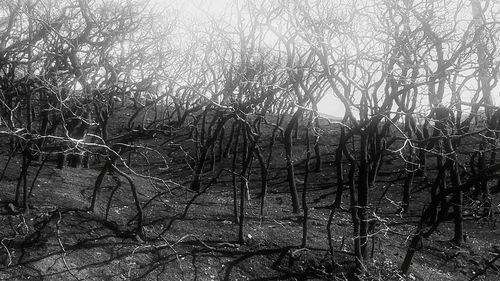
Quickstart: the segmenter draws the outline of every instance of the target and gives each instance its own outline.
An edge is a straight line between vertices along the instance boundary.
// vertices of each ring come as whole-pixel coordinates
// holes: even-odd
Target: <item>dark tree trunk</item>
[[[240,208],[238,240],[239,243],[245,243],[244,234],[245,208],[248,195],[248,171],[253,159],[253,152],[256,146],[257,139],[251,136],[251,130],[248,124],[242,124],[242,134],[246,141],[244,141],[243,153],[242,162],[242,169],[240,175]],[[250,144],[247,142],[250,141]]]
[[[415,152],[413,145],[408,148],[408,153],[405,165],[406,167],[405,171],[406,175],[403,188],[402,208],[402,212],[407,213],[409,209],[410,199],[410,194],[413,184],[414,177],[416,168],[414,164],[415,158],[414,156]],[[412,138],[412,131],[409,126],[408,129],[409,129],[407,133],[408,138]]]
[[[224,148],[225,130],[224,126],[223,126],[219,135],[218,147],[217,156],[217,162],[221,162],[223,158]]]
[[[292,149],[293,145],[292,136],[292,131],[299,119],[303,112],[303,108],[299,108],[294,114],[287,127],[284,133],[284,140],[285,152],[287,171],[287,178],[289,185],[292,202],[293,213],[299,213],[300,209],[298,195],[295,178],[294,165],[292,155]]]
[[[27,175],[31,160],[30,153],[28,149],[28,143],[24,149],[22,155],[22,163],[20,175],[18,179],[15,196],[15,201],[17,206],[23,207],[25,212],[29,211],[28,200],[28,194]],[[22,188],[22,201],[21,198],[21,186]]]
[[[338,146],[336,150],[335,163],[336,167],[337,187],[336,195],[334,203],[335,206],[340,206],[342,202],[342,198],[344,186],[343,169],[343,149],[346,147],[347,143],[346,144],[345,128],[341,126],[341,131],[340,138]]]
[[[206,139],[202,145],[200,149],[200,154],[194,170],[193,179],[190,186],[190,189],[196,192],[200,192],[200,182],[204,167],[207,157],[210,148],[215,145],[215,143],[224,125],[227,121],[229,119],[229,115],[225,117],[222,116],[222,113],[219,114],[219,116],[214,116],[214,122],[217,122],[217,126],[209,136],[205,137]]]
[[[418,251],[422,246],[422,236],[420,232],[417,232],[413,237],[411,241],[408,249],[403,262],[401,266],[401,270],[402,274],[406,275],[408,272],[411,265],[411,262],[416,251]]]
[[[17,152],[19,145],[14,145],[14,146],[9,152],[9,156],[2,171],[2,174],[0,176],[0,181],[2,181],[4,177],[8,167],[10,163],[10,162]]]
[[[456,190],[453,194],[452,203],[453,201],[454,217],[454,236],[452,240],[456,244],[460,245],[464,243],[463,222],[463,192],[459,188],[461,184],[460,177],[458,171],[458,164],[454,162],[451,174],[453,186]]]
[[[368,149],[368,136],[362,133],[361,137],[360,146],[360,156],[359,175],[358,194],[359,208],[358,210],[360,222],[360,232],[361,254],[365,261],[368,257],[368,253],[367,249],[368,241],[368,220],[367,215],[368,211],[369,191],[369,176]]]
[[[140,234],[142,234],[143,226],[143,213],[141,204],[138,196],[137,189],[137,188],[133,180],[130,176],[119,169],[114,165],[110,162],[110,169],[114,171],[126,179],[129,183],[131,188],[131,192],[133,196],[135,205],[137,211],[137,215],[135,216],[137,219],[137,224],[136,231]]]
[[[445,150],[448,156],[452,162],[450,166],[450,172],[452,187],[454,190],[452,200],[453,207],[454,213],[454,236],[452,240],[455,243],[459,245],[464,242],[463,233],[463,214],[462,210],[463,200],[463,192],[460,190],[461,182],[460,176],[458,170],[458,160],[450,139],[448,137],[445,141]]]
[[[317,172],[321,172],[322,170],[322,163],[321,154],[320,150],[319,141],[316,141],[314,145],[315,159],[316,159],[315,163],[315,167],[314,171]]]
[[[224,158],[228,158],[229,156],[229,154],[234,137],[237,124],[237,122],[233,122],[228,140],[226,143],[226,146],[224,150],[223,155]]]
[[[315,160],[316,160],[315,164],[315,168],[314,171],[317,172],[321,172],[322,168],[322,161],[320,148],[319,139],[320,136],[318,134],[316,137],[316,140],[314,144]],[[318,118],[315,118],[314,123],[315,121],[315,127],[319,129],[319,123]]]
[[[264,215],[264,212],[266,200],[268,185],[267,186],[268,168],[264,160],[260,147],[257,147],[254,153],[257,157],[259,164],[261,172],[261,192],[259,196],[261,200],[261,207],[260,211],[261,219]]]
[[[408,159],[406,160],[410,162],[405,164],[406,166],[406,175],[403,188],[402,209],[403,213],[407,213],[409,210],[410,199],[410,195],[413,183],[414,177],[414,166],[411,162],[413,162],[414,161],[413,156],[411,151],[409,156],[408,154]],[[410,149],[413,150],[413,148]]]
[[[237,169],[236,164],[238,152],[239,139],[240,133],[240,127],[239,122],[235,122],[233,125],[234,135],[234,151],[232,155],[232,173],[233,195],[233,210],[234,222],[238,224],[240,223],[240,220],[238,214],[238,200],[237,196],[236,177],[236,173]]]
[[[308,209],[307,200],[307,191],[309,171],[309,164],[311,156],[309,136],[309,130],[307,127],[306,136],[306,156],[305,171],[303,188],[302,193],[302,202],[303,214],[302,231],[303,229],[302,238],[302,242],[301,247],[306,249],[307,245],[308,223],[309,207]]]
[[[95,181],[93,191],[90,207],[89,206],[89,211],[94,212],[95,210],[95,205],[98,193],[104,178],[104,177],[109,169],[110,171],[111,164],[111,160],[107,159]]]
[[[360,275],[364,267],[363,262],[363,258],[361,248],[361,242],[360,235],[361,237],[360,227],[359,208],[355,190],[356,188],[355,183],[356,163],[351,159],[350,163],[349,178],[350,200],[350,205],[351,214],[353,225],[353,232],[354,244],[353,242],[354,249],[353,249],[356,261],[356,274]]]

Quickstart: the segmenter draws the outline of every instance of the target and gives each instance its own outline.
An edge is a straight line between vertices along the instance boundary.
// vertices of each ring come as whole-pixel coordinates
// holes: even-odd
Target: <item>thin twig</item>
[[[8,260],[8,264],[7,262],[6,266],[10,266],[12,263],[12,257],[10,252],[8,248],[4,243],[4,240],[11,240],[11,238],[8,238],[4,237],[0,242],[0,243],[5,250],[7,255]]]
[[[56,227],[57,239],[60,247],[63,252],[62,256],[61,257],[64,264],[69,274],[73,276],[76,280],[80,281],[81,279],[76,276],[71,270],[65,258],[66,254],[67,253],[61,240],[60,233],[60,223],[62,219],[61,211],[57,210],[59,218],[56,224]]]

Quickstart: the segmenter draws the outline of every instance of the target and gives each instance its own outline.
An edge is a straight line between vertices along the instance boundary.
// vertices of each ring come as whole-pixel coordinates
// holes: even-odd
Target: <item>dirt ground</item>
[[[250,179],[251,199],[248,203],[244,228],[246,243],[237,244],[238,225],[233,222],[232,175],[225,172],[200,195],[187,191],[183,185],[189,183],[191,173],[186,164],[185,151],[189,151],[190,143],[176,139],[162,152],[169,166],[164,166],[152,156],[149,168],[139,157],[132,157],[132,167],[142,174],[160,177],[166,181],[165,185],[156,184],[144,177],[133,176],[144,208],[144,236],[140,237],[133,232],[136,223],[134,203],[129,184],[120,176],[107,174],[100,190],[94,213],[88,210],[95,180],[103,163],[95,162],[89,169],[73,168],[56,169],[54,163],[48,163],[34,183],[30,212],[23,214],[17,212],[9,203],[13,200],[21,162],[15,157],[8,166],[0,190],[0,280],[342,280],[349,277],[344,274],[353,266],[352,245],[352,228],[348,205],[348,197],[344,198],[342,208],[335,212],[331,229],[334,253],[333,261],[328,254],[327,224],[336,189],[333,159],[332,136],[325,136],[322,143],[324,165],[322,171],[311,173],[307,197],[307,202],[310,209],[307,249],[300,248],[302,233],[302,217],[292,213],[281,143],[275,149],[264,216],[260,215],[260,184],[257,164],[252,168],[256,171]],[[493,260],[500,252],[499,233],[494,215],[492,219],[480,219],[474,215],[472,202],[465,206],[467,243],[459,247],[449,242],[453,231],[452,223],[445,223],[430,237],[424,241],[422,247],[415,255],[409,276],[402,276],[398,273],[412,233],[419,221],[419,215],[428,199],[427,181],[417,178],[409,213],[404,216],[398,213],[403,181],[397,181],[386,190],[389,182],[397,178],[402,163],[392,161],[383,166],[383,175],[372,191],[372,210],[380,218],[369,246],[371,257],[367,264],[367,280],[468,280],[481,273],[475,280],[500,280],[499,269]],[[299,141],[294,152],[297,162],[297,180],[303,180],[304,166],[298,161],[305,158]],[[35,162],[29,170],[28,178],[30,186],[40,164]],[[205,175],[202,187],[206,187],[218,169]],[[0,156],[0,169],[4,168],[8,158],[5,153]],[[163,143],[168,137],[164,137],[150,142]],[[179,143],[183,145],[184,150],[179,149]],[[303,187],[299,184],[299,194]]]

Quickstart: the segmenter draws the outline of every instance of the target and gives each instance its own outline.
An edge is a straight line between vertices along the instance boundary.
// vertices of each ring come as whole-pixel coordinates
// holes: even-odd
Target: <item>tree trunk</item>
[[[298,199],[298,195],[295,178],[293,158],[292,157],[292,148],[293,144],[292,137],[292,133],[293,129],[299,118],[303,114],[303,109],[299,108],[294,114],[287,127],[284,133],[284,141],[286,162],[287,172],[287,178],[289,185],[292,202],[293,213],[300,213],[300,208]]]
[[[224,150],[223,155],[224,158],[228,158],[229,156],[230,149],[233,142],[234,137],[235,133],[236,125],[237,127],[237,122],[233,122],[228,140],[226,143],[226,146]]]
[[[361,137],[360,148],[360,156],[359,175],[358,194],[359,208],[358,210],[360,222],[360,232],[361,254],[365,261],[368,257],[368,220],[367,215],[368,211],[369,191],[369,177],[368,148],[368,135],[362,133]]]
[[[260,147],[257,147],[254,153],[257,156],[261,170],[261,192],[259,196],[261,200],[261,207],[260,211],[261,219],[264,215],[264,212],[266,200],[268,185],[267,186],[268,168],[264,160]]]
[[[238,149],[240,132],[240,127],[239,122],[235,122],[233,125],[234,141],[234,151],[232,157],[232,173],[233,195],[233,208],[234,222],[238,224],[240,223],[240,219],[238,215],[238,200],[237,196],[236,177],[236,170],[237,172],[236,163],[237,158],[238,152],[237,154]]]
[[[458,170],[458,160],[450,139],[449,138],[445,140],[445,150],[448,156],[451,157],[451,161],[453,161],[450,168],[450,173],[452,185],[454,189],[452,200],[453,207],[454,213],[454,236],[452,240],[455,243],[459,245],[464,242],[463,233],[463,214],[462,210],[463,200],[463,192],[460,190],[461,182],[460,176]]]
[[[111,161],[110,159],[107,159],[95,181],[93,191],[91,202],[89,209],[89,211],[94,212],[95,210],[95,204],[97,197],[97,195],[105,175],[106,175],[106,172],[110,169]]]
[[[407,213],[409,209],[410,199],[410,194],[413,184],[414,177],[416,168],[414,164],[414,158],[415,150],[413,146],[409,146],[408,150],[407,159],[405,161],[405,165],[406,175],[403,188],[402,209],[403,213]],[[412,136],[412,131],[409,126],[407,126],[408,130],[407,135],[410,140]]]
[[[16,205],[23,207],[25,212],[29,211],[28,200],[28,196],[27,175],[31,160],[30,153],[28,149],[28,143],[24,149],[22,153],[22,163],[21,170],[16,187],[15,200]],[[21,198],[21,186],[22,188],[22,201]]]
[[[314,171],[317,172],[321,172],[322,168],[322,163],[320,147],[319,140],[320,135],[316,135],[316,140],[314,144],[315,159],[316,161],[315,163],[315,167]],[[319,123],[318,118],[315,118],[314,123],[315,121],[315,127],[318,128],[319,128]]]
[[[411,262],[416,251],[418,251],[422,246],[422,236],[419,230],[413,237],[411,241],[403,262],[401,266],[401,271],[403,275],[407,274],[411,265]]]
[[[133,180],[130,176],[119,169],[114,165],[110,162],[110,169],[111,169],[119,174],[123,177],[126,178],[130,185],[132,194],[134,199],[134,202],[136,207],[137,213],[136,218],[137,216],[137,224],[136,231],[140,234],[142,234],[143,226],[143,213],[141,204],[138,195],[136,186]]]
[[[203,173],[204,165],[206,161],[209,150],[212,146],[214,146],[217,139],[224,125],[227,121],[229,119],[229,115],[223,118],[221,112],[219,117],[214,117],[214,119],[218,119],[217,127],[211,132],[209,136],[207,136],[205,141],[200,149],[200,154],[194,170],[193,179],[190,185],[190,189],[196,192],[200,192],[200,186],[201,174]]]
[[[355,183],[355,179],[356,165],[355,161],[351,160],[350,165],[349,178],[350,200],[350,206],[351,214],[353,225],[353,243],[354,249],[353,249],[356,261],[356,274],[360,274],[363,270],[364,266],[363,265],[363,258],[361,249],[361,245],[360,234],[361,236],[360,228],[360,224],[361,224],[359,216],[359,208],[355,190],[356,188]]]
[[[241,128],[243,137],[247,140],[243,142],[244,145],[243,150],[242,165],[242,169],[240,175],[240,208],[238,240],[239,243],[245,243],[244,232],[245,208],[248,195],[248,171],[253,159],[253,151],[255,148],[258,139],[251,139],[250,133],[250,129],[251,130],[247,124],[243,123]],[[248,141],[251,141],[250,146]]]
[[[336,167],[337,187],[336,195],[334,203],[335,206],[340,206],[342,202],[342,198],[344,185],[343,170],[343,148],[347,146],[346,145],[345,129],[342,125],[341,130],[340,138],[338,146],[336,150],[335,163]]]
[[[309,128],[307,128],[306,135],[306,156],[305,171],[303,188],[302,193],[302,200],[303,216],[302,231],[303,229],[302,238],[302,242],[301,246],[302,248],[306,248],[307,244],[308,224],[308,219],[309,209],[307,203],[307,190],[309,171],[309,164],[311,156],[310,148],[309,135]]]

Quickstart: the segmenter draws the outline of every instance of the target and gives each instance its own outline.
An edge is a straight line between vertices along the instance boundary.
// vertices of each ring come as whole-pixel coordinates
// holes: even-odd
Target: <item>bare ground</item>
[[[236,243],[238,227],[233,221],[231,174],[225,173],[202,194],[198,196],[177,185],[160,186],[151,184],[148,180],[134,176],[143,206],[150,198],[157,197],[144,208],[145,218],[144,236],[140,237],[133,232],[135,211],[129,184],[122,178],[107,174],[98,196],[95,212],[88,211],[93,188],[101,164],[97,163],[90,169],[56,169],[52,163],[45,167],[35,183],[29,214],[16,213],[8,203],[13,201],[20,164],[18,159],[13,159],[1,184],[0,195],[0,263],[0,280],[336,280],[342,280],[353,264],[351,249],[352,228],[348,209],[348,199],[344,198],[343,208],[335,212],[331,229],[334,254],[333,261],[328,254],[327,223],[335,192],[333,158],[331,151],[325,151],[323,172],[312,173],[307,199],[310,211],[307,249],[301,249],[302,216],[292,214],[280,147],[276,147],[274,164],[276,168],[270,175],[270,191],[267,197],[264,218],[260,214],[259,184],[258,167],[254,167],[256,176],[250,180],[251,199],[247,207],[245,229],[246,244]],[[369,280],[468,280],[481,273],[475,280],[500,280],[499,270],[493,261],[498,255],[498,239],[500,230],[496,227],[496,218],[480,219],[473,215],[475,206],[466,205],[466,221],[467,243],[459,247],[447,241],[452,237],[453,225],[445,223],[424,244],[414,257],[410,276],[399,276],[398,269],[404,257],[411,234],[419,220],[419,215],[428,197],[426,190],[415,192],[408,216],[397,213],[402,181],[396,181],[384,195],[388,182],[396,178],[400,164],[396,161],[383,167],[387,173],[371,191],[373,207],[380,221],[370,242],[371,259],[367,263]],[[171,151],[164,151],[170,162],[167,170],[157,167],[147,171],[179,183],[189,183],[190,171],[186,167],[182,151],[172,146]],[[30,184],[38,167],[35,163],[31,168],[28,177]],[[426,182],[417,178],[415,190],[425,187]],[[303,159],[303,152],[298,147],[295,153],[297,160]],[[303,167],[298,165],[297,179],[303,179]],[[7,157],[3,154],[0,158],[1,168],[5,165]],[[204,183],[205,187],[213,174],[209,172]],[[332,139],[325,139],[324,148]],[[332,267],[332,261],[341,266]]]

